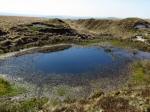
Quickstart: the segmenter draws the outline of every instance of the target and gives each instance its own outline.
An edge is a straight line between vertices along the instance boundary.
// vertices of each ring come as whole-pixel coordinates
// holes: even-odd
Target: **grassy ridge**
[[[135,26],[138,25],[142,24],[143,25],[147,27],[150,23],[148,21],[140,19],[141,18],[126,18],[128,19],[118,20],[96,19],[85,19],[77,20],[75,24],[77,24],[78,25],[80,29],[84,29],[90,31],[91,31],[99,35],[108,34],[113,36],[111,37],[120,38],[129,38],[136,35],[145,35],[145,30],[148,34],[149,30],[144,29],[144,31],[140,29],[136,29]]]

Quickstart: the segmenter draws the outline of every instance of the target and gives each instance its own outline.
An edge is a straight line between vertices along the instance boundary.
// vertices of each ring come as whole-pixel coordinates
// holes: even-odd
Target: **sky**
[[[120,18],[133,17],[150,18],[150,0],[0,0],[0,13],[1,15],[10,14],[22,15],[35,16],[65,16],[84,17],[116,17]]]

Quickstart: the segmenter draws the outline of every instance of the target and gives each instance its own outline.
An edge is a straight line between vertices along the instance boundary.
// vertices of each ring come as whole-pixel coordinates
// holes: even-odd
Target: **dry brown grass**
[[[14,26],[16,26],[22,24],[27,24],[32,22],[46,20],[44,18],[30,17],[25,17],[11,16],[0,16],[0,28],[2,28],[2,29],[7,31],[8,29]]]
[[[143,31],[134,28],[134,26],[138,24],[142,24],[146,25],[150,24],[147,20],[145,20],[138,18],[126,18],[128,19],[118,20],[120,19],[115,20],[107,19],[82,19],[75,21],[71,21],[75,24],[76,28],[83,30],[83,29],[87,31],[92,32],[101,36],[101,35],[105,34],[109,34],[114,35],[111,37],[115,36],[113,37],[122,38],[127,38],[137,35],[142,34],[140,35],[145,34],[145,31],[147,32],[147,30],[141,30]]]

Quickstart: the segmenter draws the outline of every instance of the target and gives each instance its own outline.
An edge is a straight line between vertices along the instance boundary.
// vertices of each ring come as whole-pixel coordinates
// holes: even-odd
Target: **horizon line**
[[[100,19],[105,18],[109,19],[107,18],[118,19],[133,18],[134,18],[149,19],[150,19],[150,18],[146,17],[137,17],[133,16],[123,17],[119,17],[113,16],[115,17],[108,17],[110,16],[107,17],[103,16],[105,17],[100,16],[102,17],[98,16],[79,16],[65,15],[39,15],[35,14],[31,15],[32,14],[26,14],[14,13],[0,12],[0,16],[13,16],[18,17],[16,16],[21,17],[30,17],[45,18],[58,18],[62,19],[60,18],[67,19],[72,19],[70,18],[75,19],[81,19],[79,18],[84,19],[84,18],[87,19],[91,18],[96,19]]]

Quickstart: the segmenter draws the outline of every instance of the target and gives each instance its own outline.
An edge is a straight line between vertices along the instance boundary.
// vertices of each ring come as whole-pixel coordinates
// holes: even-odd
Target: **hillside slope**
[[[150,23],[147,21],[142,19],[136,18],[125,18],[127,19],[117,20],[119,19],[114,20],[108,19],[82,19],[75,21],[71,21],[78,26],[78,30],[80,27],[80,29],[84,29],[90,32],[92,32],[101,36],[105,35],[109,35],[116,38],[129,38],[136,35],[149,35],[150,33]]]
[[[10,22],[8,28],[5,22],[2,27],[2,25],[1,24],[0,37],[0,52],[3,53],[14,51],[17,51],[21,49],[32,47],[45,45],[50,44],[54,44],[63,42],[67,41],[68,42],[80,39],[85,38],[85,35],[83,35],[79,34],[76,30],[71,28],[67,23],[62,20],[58,19],[42,19],[31,21],[28,18],[26,23],[26,20],[24,23],[22,20],[22,24],[14,22]]]
[[[70,43],[79,42],[85,40],[101,38],[108,39],[130,39],[137,36],[141,36],[145,39],[147,39],[147,42],[150,43],[150,23],[147,21],[142,19],[136,18],[129,18],[121,20],[115,19],[86,19],[72,20],[50,19],[41,18],[25,17],[9,17],[4,16],[0,17],[0,53],[4,53],[8,52],[17,51],[21,49],[32,47],[41,46],[49,44],[54,44],[66,42],[72,42]]]

